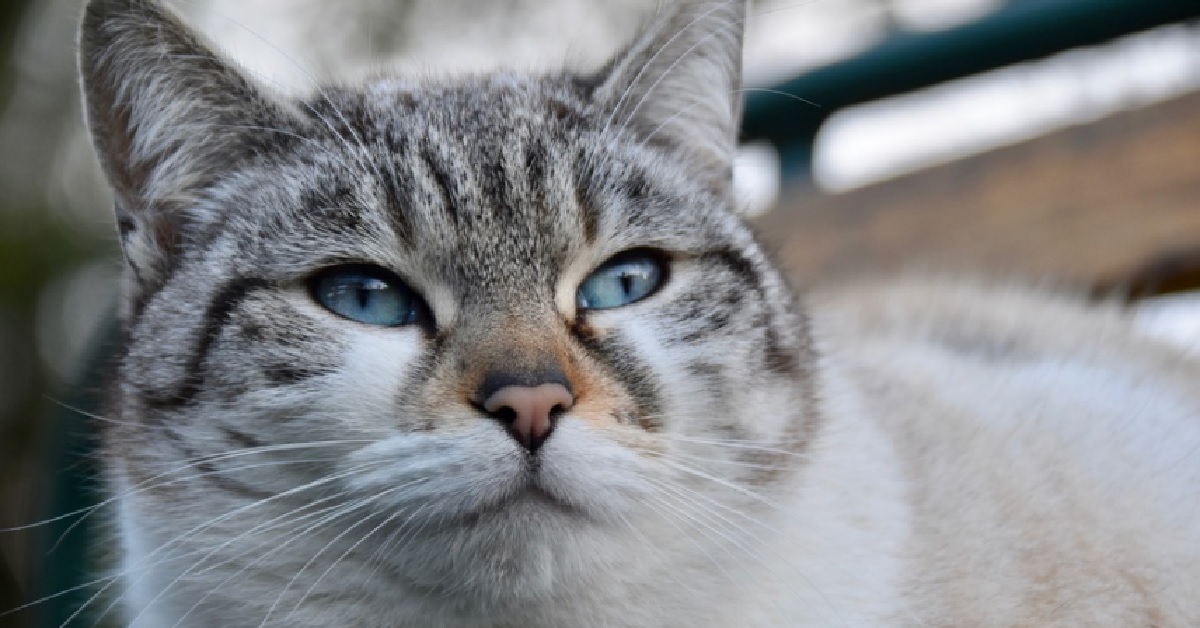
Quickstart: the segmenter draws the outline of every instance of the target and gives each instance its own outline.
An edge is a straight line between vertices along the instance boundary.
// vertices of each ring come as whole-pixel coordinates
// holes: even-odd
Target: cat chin
[[[545,604],[568,594],[602,571],[613,555],[613,540],[620,537],[619,529],[602,523],[538,489],[529,488],[484,511],[466,514],[455,520],[424,527],[408,537],[403,547],[380,560],[398,589],[406,595],[454,608],[454,612],[492,614],[527,609],[530,604]]]

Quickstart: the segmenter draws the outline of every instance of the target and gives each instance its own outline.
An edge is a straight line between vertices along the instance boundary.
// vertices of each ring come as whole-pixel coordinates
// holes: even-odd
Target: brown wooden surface
[[[1200,287],[1200,93],[1193,93],[1174,100],[1120,114],[1023,143],[839,195],[797,197],[755,223],[779,258],[803,282],[836,280],[839,276],[916,268],[1054,278],[1093,287],[1130,287],[1134,293],[1156,292],[1164,288]]]

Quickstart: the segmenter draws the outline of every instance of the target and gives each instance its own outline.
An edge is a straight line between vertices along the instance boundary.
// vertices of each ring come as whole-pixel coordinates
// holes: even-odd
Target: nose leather
[[[494,391],[484,400],[482,407],[491,416],[506,426],[511,436],[532,453],[539,449],[551,432],[558,416],[573,406],[573,396],[566,387],[558,383],[544,383],[535,386],[519,385],[504,386]]]

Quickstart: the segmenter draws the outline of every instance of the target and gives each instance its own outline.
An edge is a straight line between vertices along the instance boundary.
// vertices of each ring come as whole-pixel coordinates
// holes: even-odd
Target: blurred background
[[[1148,330],[1200,350],[1200,307],[1188,291],[1200,286],[1200,3],[1196,0],[757,0],[747,38],[745,144],[737,172],[740,201],[799,282],[814,284],[874,271],[919,268],[1037,277],[1132,303]],[[82,0],[7,0],[0,4],[0,528],[18,528],[93,504],[94,466],[89,454],[94,400],[120,267],[107,194],[80,122],[74,62],[74,29]],[[187,0],[171,3],[265,82],[285,92],[303,92],[323,78],[397,70],[411,72],[470,71],[501,65],[520,68],[595,67],[631,33],[656,0],[342,0]],[[87,524],[58,540],[74,517],[0,533],[0,612],[81,584],[90,559]],[[0,616],[0,626],[60,625],[85,596],[69,593],[27,610]]]

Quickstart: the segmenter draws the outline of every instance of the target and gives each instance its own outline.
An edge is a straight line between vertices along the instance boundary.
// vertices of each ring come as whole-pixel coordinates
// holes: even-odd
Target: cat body
[[[854,388],[852,399],[895,451],[904,482],[910,534],[903,549],[904,597],[911,615],[895,622],[906,625],[1033,625],[1188,626],[1200,622],[1195,592],[1200,579],[1200,500],[1196,500],[1200,444],[1200,369],[1192,358],[1139,336],[1116,306],[1084,305],[1080,298],[1008,284],[990,285],[942,279],[908,279],[813,296],[814,326],[825,333],[830,361],[839,361]]]
[[[125,334],[103,446],[121,554],[108,588],[130,626],[697,626],[1125,624],[1184,625],[1200,621],[1196,496],[1200,366],[1133,333],[1117,315],[1032,291],[913,280],[815,295],[802,306],[732,208],[731,167],[737,130],[743,5],[739,2],[680,2],[656,16],[632,44],[596,74],[492,74],[452,79],[379,79],[358,87],[325,87],[303,101],[277,98],[215,53],[157,3],[146,0],[92,0],[81,28],[81,63],[88,123],[110,184],[128,269],[123,306]]]

